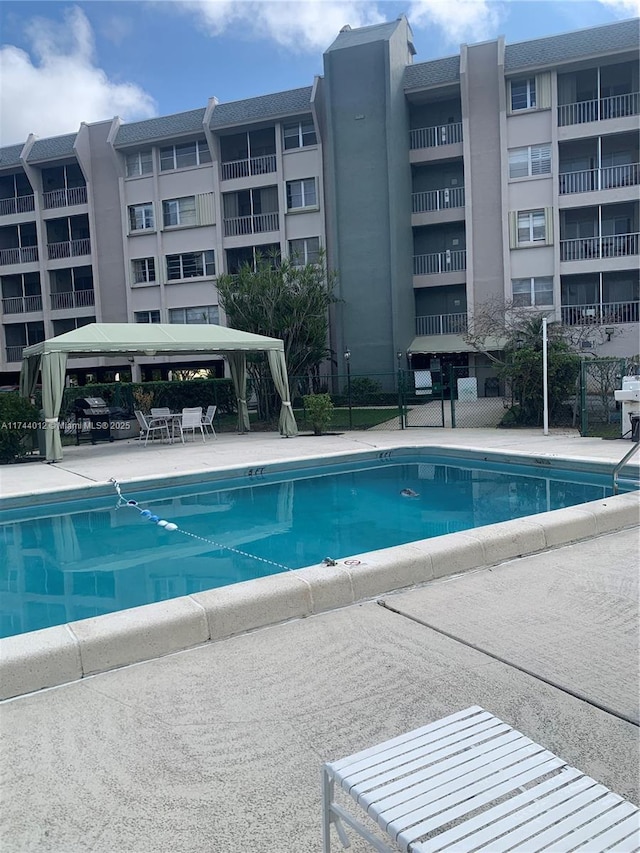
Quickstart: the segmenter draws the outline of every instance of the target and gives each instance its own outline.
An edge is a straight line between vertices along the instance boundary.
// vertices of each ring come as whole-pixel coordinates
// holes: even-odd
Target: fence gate
[[[625,360],[616,358],[584,359],[581,364],[579,396],[580,402],[580,431],[582,436],[617,437],[622,434],[621,413],[613,392],[622,386],[622,378],[625,372]]]
[[[403,428],[416,427],[445,427],[445,390],[442,382],[434,382],[430,370],[400,370],[398,376],[399,398],[402,424]]]
[[[451,366],[450,368],[449,381],[450,425],[455,428],[476,428],[497,427],[505,414],[504,387],[491,366]]]

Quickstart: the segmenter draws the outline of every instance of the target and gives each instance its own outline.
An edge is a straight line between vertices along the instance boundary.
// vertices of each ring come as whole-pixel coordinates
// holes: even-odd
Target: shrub
[[[351,381],[351,400],[352,404],[373,404],[378,402],[378,396],[382,390],[382,386],[380,382],[366,377],[354,377]],[[344,396],[349,396],[348,384],[343,391]]]
[[[151,396],[142,398],[143,402],[152,401],[149,406],[160,407],[168,407],[177,412],[186,407],[201,406],[205,409],[209,405],[218,405],[218,414],[233,414],[236,410],[236,402],[232,381],[228,379],[197,379],[185,381],[162,381],[138,383],[103,383],[65,389],[61,414],[68,415],[73,411],[74,401],[78,398],[94,396],[103,398],[107,406],[119,406],[129,410],[132,414],[134,409],[140,408],[136,399],[141,394]]]
[[[0,393],[0,464],[12,463],[26,456],[32,451],[36,434],[36,427],[40,419],[38,409],[16,392]]]
[[[316,394],[314,395],[304,395],[303,400],[306,416],[313,429],[315,435],[321,435],[324,430],[328,427],[332,419],[333,405],[331,398],[328,394]]]

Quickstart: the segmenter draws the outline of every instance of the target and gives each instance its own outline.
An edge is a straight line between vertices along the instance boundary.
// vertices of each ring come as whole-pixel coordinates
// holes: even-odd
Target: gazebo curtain
[[[238,417],[238,432],[242,433],[250,431],[250,424],[246,397],[247,375],[245,354],[240,352],[226,354],[237,399]]]
[[[65,378],[67,359],[67,354],[63,352],[51,352],[42,356],[42,396],[45,424],[45,440],[47,461],[59,462],[63,457],[62,446],[58,421],[65,385]]]
[[[269,364],[276,389],[281,397],[282,402],[279,420],[279,430],[280,434],[287,437],[298,435],[297,425],[293,413],[288,383],[286,364],[283,353],[270,351],[267,353]]]

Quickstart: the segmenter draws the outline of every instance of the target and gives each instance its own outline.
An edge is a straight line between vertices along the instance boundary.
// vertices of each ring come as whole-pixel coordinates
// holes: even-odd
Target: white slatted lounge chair
[[[184,431],[190,429],[195,439],[195,430],[199,429],[202,435],[203,444],[205,441],[205,435],[202,423],[202,407],[194,407],[192,408],[183,408],[181,420],[176,422],[179,428],[182,441],[184,444]]]
[[[205,414],[202,419],[202,425],[206,430],[210,430],[212,435],[217,438],[213,423],[217,408],[216,404],[211,406],[208,406]]]
[[[485,853],[535,853],[539,851],[592,853],[640,851],[640,810],[477,705],[341,760],[323,765],[323,852],[331,850],[330,828],[333,823],[344,846],[350,846],[343,824],[350,826],[381,853],[464,853],[469,850]],[[333,800],[336,782],[368,815],[390,840],[383,842],[349,811]]]
[[[133,410],[140,427],[140,441],[144,436],[146,446],[150,435],[159,433],[161,438],[163,433],[166,433],[167,440],[171,440],[168,423],[165,419],[156,419],[152,418],[148,420],[140,410]]]

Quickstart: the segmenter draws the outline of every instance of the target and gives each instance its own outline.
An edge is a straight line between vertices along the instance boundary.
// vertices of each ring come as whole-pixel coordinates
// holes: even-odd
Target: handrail
[[[613,493],[614,495],[618,494],[618,475],[620,470],[637,450],[640,446],[640,438],[616,465],[613,471]]]

